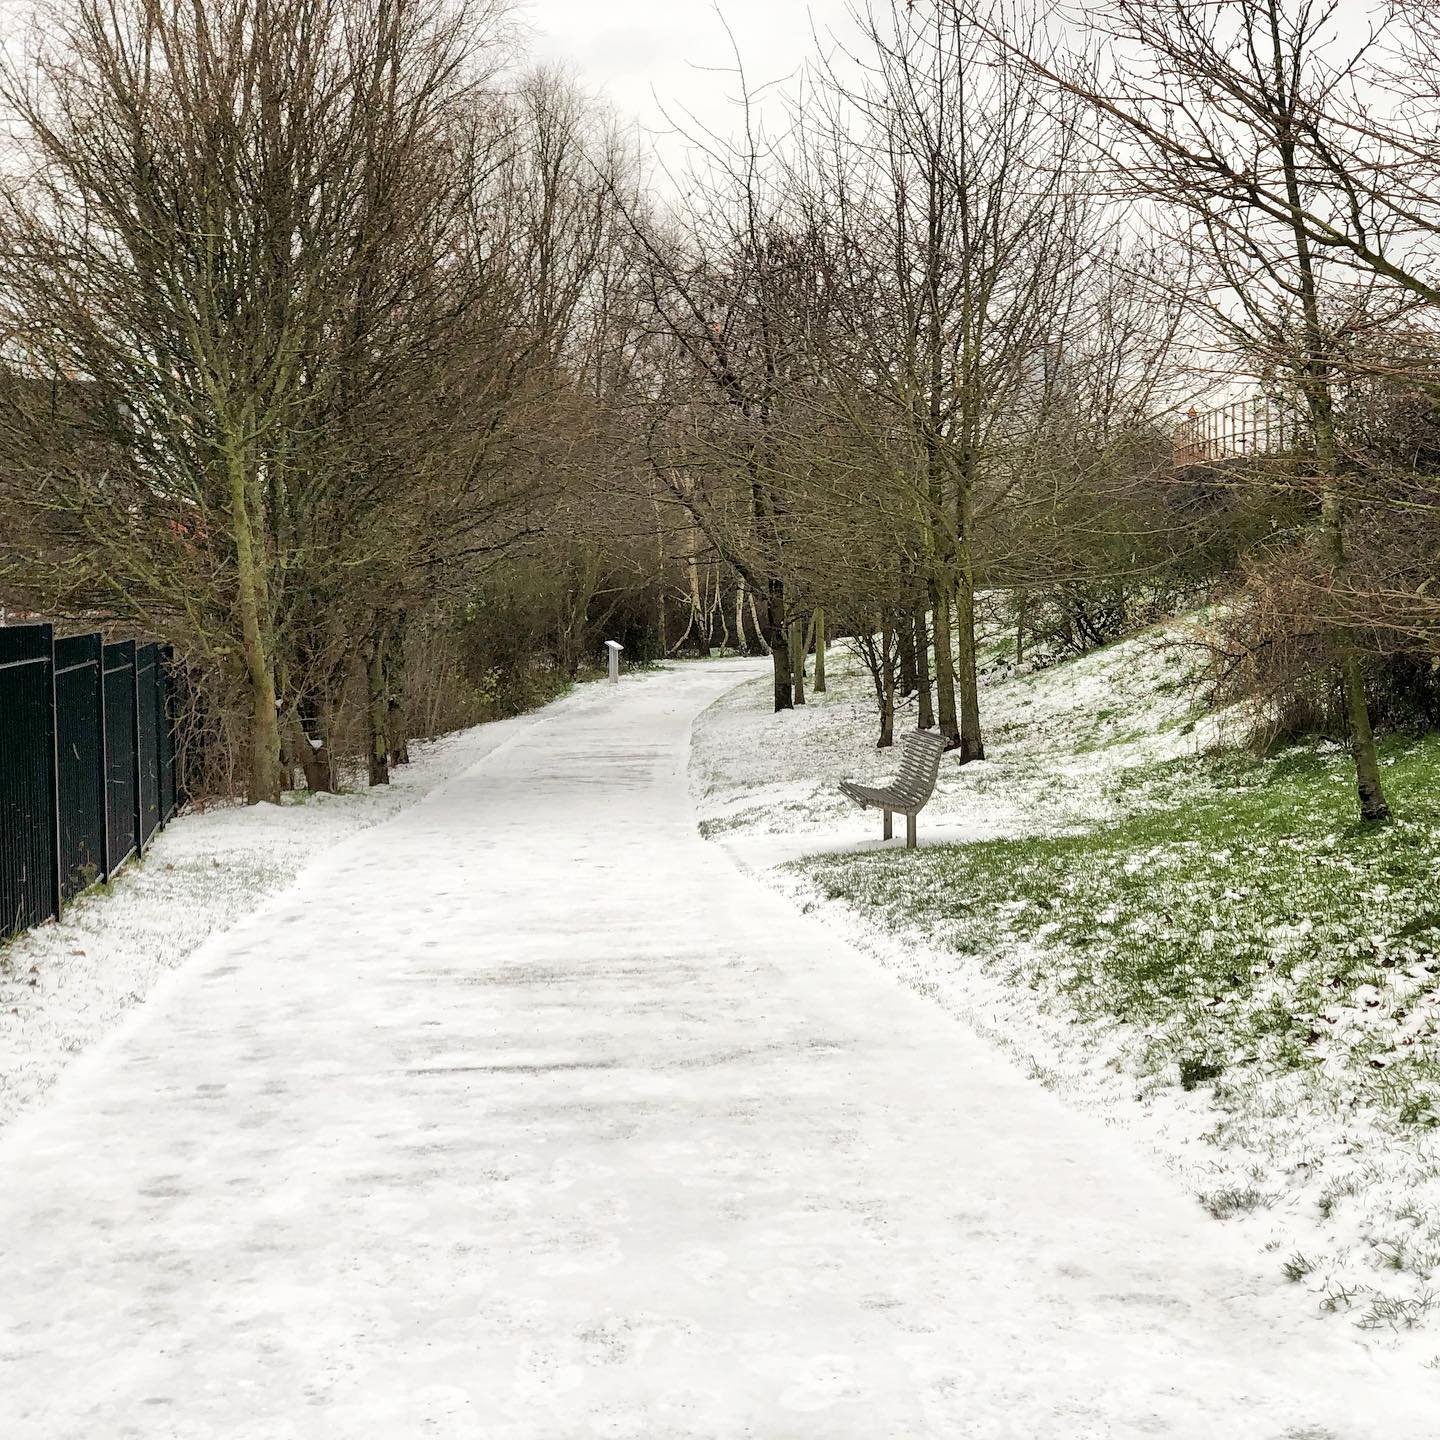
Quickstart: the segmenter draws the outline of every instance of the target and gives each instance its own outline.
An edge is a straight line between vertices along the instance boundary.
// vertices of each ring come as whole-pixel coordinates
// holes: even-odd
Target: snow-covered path
[[[1318,1440],[1437,1434],[1434,1376],[1398,1370],[1298,1305],[1121,1136],[1070,1112],[944,1015],[742,873],[697,835],[684,775],[690,720],[754,665],[727,661],[585,688],[418,806],[336,849],[252,921],[207,945],[0,1142],[0,1432],[9,1440],[134,1437],[354,1440],[755,1437],[759,1440],[1073,1440],[1165,1436]]]

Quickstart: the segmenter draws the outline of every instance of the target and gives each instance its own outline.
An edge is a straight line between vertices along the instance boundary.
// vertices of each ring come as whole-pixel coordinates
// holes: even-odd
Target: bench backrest
[[[914,803],[920,803],[928,799],[936,786],[941,758],[945,752],[946,738],[941,732],[916,730],[905,733],[902,738],[900,769],[893,783],[893,789]]]

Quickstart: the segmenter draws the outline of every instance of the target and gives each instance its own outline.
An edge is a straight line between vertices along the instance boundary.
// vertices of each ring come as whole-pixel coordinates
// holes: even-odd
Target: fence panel
[[[133,640],[104,646],[105,690],[104,698],[105,742],[107,757],[107,801],[110,869],[114,869],[138,848],[139,822],[139,788],[136,750],[137,728],[136,703],[136,646]]]
[[[179,801],[173,655],[169,647],[128,642],[106,645],[98,633],[55,640],[49,625],[0,626],[0,939],[60,914],[63,903],[98,878],[107,878],[173,817]]]
[[[136,656],[137,736],[136,744],[139,787],[138,805],[139,845],[142,851],[160,825],[161,818],[160,797],[159,712],[160,694],[159,645],[149,644],[138,647]]]
[[[102,636],[89,634],[54,641],[61,885],[63,899],[70,898],[95,880],[108,878],[106,807],[106,765],[104,708],[104,664]]]
[[[60,909],[55,756],[53,630],[47,625],[0,627],[0,937],[57,916]]]

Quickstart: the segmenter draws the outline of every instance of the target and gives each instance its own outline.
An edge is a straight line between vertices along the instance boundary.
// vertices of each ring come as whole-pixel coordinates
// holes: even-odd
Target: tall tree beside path
[[[825,77],[835,116],[824,134],[812,123],[809,173],[816,227],[826,235],[828,265],[846,296],[827,335],[832,397],[865,396],[846,413],[890,460],[909,449],[911,503],[925,521],[926,542],[915,563],[933,614],[936,721],[964,761],[984,758],[977,663],[976,588],[984,566],[981,533],[984,512],[1005,502],[1019,440],[1039,423],[1052,374],[1042,362],[1059,345],[1094,243],[1091,200],[1075,172],[1074,104],[1048,95],[1026,67],[946,3],[892,1],[863,9],[855,78],[834,70]],[[1035,29],[1023,7],[995,4],[990,14]]]
[[[1111,0],[1089,16],[1093,31],[1107,43],[1098,55],[1068,62],[997,25],[993,12],[976,4],[964,7],[968,19],[1041,78],[1091,107],[1099,123],[1092,140],[1119,191],[1185,218],[1178,236],[1195,257],[1202,282],[1193,301],[1255,373],[1280,378],[1297,395],[1306,435],[1300,483],[1317,493],[1316,528],[1328,588],[1347,588],[1344,457],[1337,436],[1335,389],[1341,368],[1341,340],[1333,317],[1345,314],[1352,266],[1383,269],[1384,237],[1394,233],[1378,190],[1366,188],[1360,161],[1345,162],[1343,113],[1360,71],[1333,32],[1338,6],[1313,0],[1205,7],[1169,0]],[[1361,816],[1370,822],[1388,818],[1357,640],[1347,623],[1336,621],[1334,637]],[[1348,269],[1335,273],[1337,255]]]
[[[383,122],[399,113],[420,122],[458,99],[500,7],[427,0],[223,0],[182,8],[150,0],[60,0],[0,81],[26,155],[23,175],[4,190],[0,237],[8,262],[0,303],[21,377],[65,393],[66,444],[43,447],[25,434],[16,460],[42,459],[43,483],[20,489],[27,579],[54,563],[46,587],[76,608],[111,608],[164,634],[182,629],[193,646],[224,666],[248,699],[248,793],[258,801],[280,796],[281,619],[291,565],[312,535],[311,499],[335,492],[314,471],[334,460],[313,442],[337,372],[352,366],[366,273],[376,274],[375,183],[415,133]],[[18,563],[13,540],[0,554],[8,572]]]

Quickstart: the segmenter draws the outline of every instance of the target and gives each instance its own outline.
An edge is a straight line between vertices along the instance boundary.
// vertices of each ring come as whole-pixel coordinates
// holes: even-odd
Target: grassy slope
[[[1287,1275],[1365,1325],[1409,1325],[1431,1308],[1430,1274],[1440,1263],[1440,859],[1440,739],[1387,746],[1384,775],[1400,820],[1376,832],[1355,825],[1352,779],[1344,752],[1325,745],[1263,760],[1233,751],[1155,759],[1154,729],[1176,736],[1194,728],[1191,703],[1158,703],[1179,689],[1175,664],[1151,643],[1132,642],[1109,653],[991,687],[992,749],[999,763],[977,769],[967,791],[972,807],[1032,800],[1082,779],[1089,821],[1067,803],[1063,825],[912,853],[873,850],[821,857],[791,867],[790,880],[947,959],[942,973],[906,977],[924,990],[981,977],[1045,1018],[1056,1043],[1121,1076],[1148,1105],[1201,1104],[1216,1181],[1201,1197],[1219,1218],[1254,1212]],[[965,794],[963,772],[947,779],[950,811]]]
[[[1339,754],[1299,753],[1268,762],[1231,754],[1172,761],[1122,772],[1116,783],[1133,808],[1127,819],[1080,834],[939,847],[912,857],[893,853],[823,858],[809,871],[830,898],[860,899],[889,917],[919,924],[957,953],[988,956],[1026,941],[1012,977],[1064,998],[1076,1018],[1117,1020],[1146,1027],[1145,1068],[1191,1085],[1246,1063],[1301,1070],[1367,1068],[1377,1072],[1367,1087],[1397,1124],[1436,1126],[1440,1055],[1428,1044],[1440,1019],[1440,891],[1440,744],[1433,740],[1387,752],[1385,778],[1402,820],[1377,831],[1356,827],[1348,766]]]

